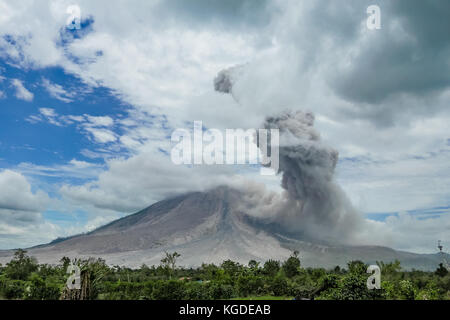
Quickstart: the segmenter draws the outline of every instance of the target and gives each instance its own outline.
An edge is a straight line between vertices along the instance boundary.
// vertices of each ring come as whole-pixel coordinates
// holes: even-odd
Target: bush
[[[103,299],[114,300],[136,300],[151,299],[152,295],[153,283],[148,281],[143,283],[135,282],[115,282],[117,283],[109,282],[104,282],[99,289],[101,295]]]
[[[301,264],[299,259],[298,256],[298,252],[294,252],[285,262],[283,265],[283,270],[285,273],[287,277],[291,278],[299,274],[300,274],[300,268]]]
[[[402,280],[399,282],[398,289],[399,293],[398,296],[400,299],[409,300],[414,300],[415,296],[415,290],[413,284],[408,280]]]
[[[28,256],[26,254],[27,251],[19,249],[15,253],[14,258],[8,263],[4,269],[5,274],[11,279],[16,280],[27,280],[30,275],[38,269],[38,265],[36,259]]]
[[[191,300],[207,300],[212,299],[211,295],[210,290],[208,290],[207,286],[199,282],[191,282],[186,284],[185,295],[182,299]]]
[[[264,274],[268,276],[273,277],[277,274],[280,269],[280,262],[278,261],[273,260],[269,260],[264,263],[264,265],[263,270]]]
[[[279,275],[269,281],[269,286],[268,288],[271,293],[275,296],[283,296],[288,294],[288,284],[287,280],[283,276]]]
[[[262,278],[257,276],[244,276],[242,275],[238,277],[237,282],[237,290],[240,296],[247,296],[253,294],[261,294],[264,286],[264,282]]]
[[[174,280],[162,281],[164,280],[159,280],[154,285],[152,294],[152,298],[156,300],[182,300],[185,295],[185,283],[180,281]]]
[[[44,281],[40,276],[36,274],[32,274],[30,278],[30,284],[27,288],[24,298],[31,300],[59,300],[61,293],[61,286],[59,285],[51,279]]]
[[[19,280],[4,280],[1,284],[1,291],[3,296],[7,299],[23,299],[27,288],[29,284],[25,281]]]

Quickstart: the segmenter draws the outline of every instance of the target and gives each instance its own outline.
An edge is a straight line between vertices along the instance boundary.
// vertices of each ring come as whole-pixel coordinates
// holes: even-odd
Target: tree
[[[288,287],[288,283],[285,277],[284,276],[279,274],[274,277],[274,278],[269,280],[269,289],[273,295],[278,296],[283,296],[287,294]]]
[[[400,299],[407,300],[414,300],[416,295],[416,291],[414,287],[414,286],[410,280],[400,280],[396,289],[398,290],[398,296]]]
[[[349,261],[348,266],[349,272],[353,274],[366,274],[368,266],[363,262],[359,260],[355,260],[350,262]]]
[[[100,287],[100,283],[103,278],[110,272],[110,268],[106,264],[104,259],[98,258],[90,258],[85,260],[79,259],[74,259],[72,263],[77,266],[80,270],[80,281],[81,289],[69,289],[66,285],[61,295],[61,300],[89,300],[96,299],[98,295]]]
[[[260,263],[255,260],[250,260],[248,264],[248,266],[250,269],[257,270],[259,267]]]
[[[221,265],[222,268],[224,269],[225,273],[226,274],[233,278],[234,277],[238,274],[241,268],[241,267],[238,263],[231,260],[225,260]]]
[[[185,297],[185,293],[186,287],[184,283],[180,281],[172,280],[166,281],[159,281],[155,283],[152,293],[152,298],[156,300],[180,300]]]
[[[299,253],[298,251],[294,251],[292,255],[287,259],[283,265],[283,270],[285,273],[287,277],[291,278],[299,274],[300,272],[300,267],[301,265],[300,260],[298,257]]]
[[[175,252],[171,254],[165,251],[165,258],[161,259],[162,266],[167,270],[168,270],[170,278],[174,274],[176,267],[176,261],[181,255],[176,252]]]
[[[60,296],[61,292],[61,285],[54,281],[47,279],[45,280],[35,273],[33,273],[30,278],[31,285],[28,286],[25,295],[25,299],[38,300],[58,300]]]
[[[20,280],[27,280],[31,273],[38,270],[38,266],[37,261],[34,257],[30,257],[26,255],[27,251],[20,249],[18,249],[15,253],[13,258],[10,262],[6,264],[5,271],[6,275],[11,279]]]
[[[444,277],[448,274],[448,270],[444,267],[443,263],[440,263],[438,268],[436,269],[435,274],[440,277]]]
[[[275,260],[269,260],[264,263],[264,265],[263,270],[264,274],[269,275],[267,276],[273,277],[277,274],[280,269],[280,262]]]
[[[394,262],[386,263],[385,263],[382,261],[377,261],[376,263],[380,268],[381,272],[386,275],[391,275],[396,273],[400,271],[401,270],[401,266],[400,261],[396,259]]]
[[[59,260],[61,261],[59,261],[61,266],[62,266],[64,272],[66,272],[67,269],[71,262],[70,258],[66,256],[64,256],[64,257]]]

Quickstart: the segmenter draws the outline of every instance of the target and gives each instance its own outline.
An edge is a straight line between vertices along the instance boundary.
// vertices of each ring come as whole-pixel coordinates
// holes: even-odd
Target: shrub
[[[283,270],[285,273],[287,277],[291,278],[299,274],[300,272],[300,268],[301,264],[299,259],[298,256],[298,252],[296,251],[284,262],[283,266]]]
[[[264,274],[268,276],[273,277],[277,274],[280,269],[280,262],[278,261],[273,260],[269,260],[264,263],[264,265],[263,270]]]
[[[279,275],[269,281],[269,286],[268,288],[273,295],[278,296],[283,296],[287,294],[288,294],[288,284],[287,280],[283,276]]]
[[[24,298],[32,300],[59,300],[61,293],[61,286],[50,278],[45,282],[40,276],[36,274],[32,274],[30,277],[30,285],[27,287]]]
[[[152,293],[152,298],[156,300],[180,300],[184,298],[185,294],[185,283],[180,281],[174,280],[162,281],[164,280],[160,280],[155,283]]]
[[[238,277],[237,282],[237,289],[239,293],[239,295],[243,296],[247,296],[251,294],[258,294],[262,293],[262,288],[263,290],[264,283],[262,278],[257,276],[251,276],[253,275],[247,276],[242,275]]]
[[[19,280],[5,280],[7,281],[2,281],[2,289],[1,287],[2,295],[7,299],[23,299],[26,291],[27,286],[30,284],[25,281]]]

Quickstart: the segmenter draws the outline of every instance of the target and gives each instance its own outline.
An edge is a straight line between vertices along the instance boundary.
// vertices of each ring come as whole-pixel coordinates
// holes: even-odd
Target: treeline
[[[399,261],[388,263],[378,262],[381,272],[381,290],[367,290],[367,265],[360,261],[350,261],[345,269],[338,267],[331,270],[320,268],[302,268],[297,251],[284,261],[269,260],[262,264],[252,260],[246,266],[227,259],[221,265],[205,264],[197,268],[183,268],[176,265],[179,253],[167,253],[158,266],[150,266],[143,265],[138,269],[116,266],[110,267],[101,259],[73,260],[63,257],[58,265],[39,264],[34,258],[28,256],[24,250],[18,250],[12,260],[4,266],[0,265],[0,299],[54,300],[81,295],[68,295],[67,282],[69,275],[67,271],[70,264],[79,265],[84,281],[90,287],[83,299],[141,299],[172,300],[185,299],[190,300],[247,298],[318,299],[354,300],[381,299],[433,300],[450,299],[450,276],[445,268],[441,265],[434,272],[414,271],[402,271]]]

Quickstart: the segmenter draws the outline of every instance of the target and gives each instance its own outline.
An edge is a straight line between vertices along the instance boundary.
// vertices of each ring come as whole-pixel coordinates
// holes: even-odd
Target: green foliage
[[[208,288],[205,284],[198,282],[192,282],[186,284],[185,294],[183,298],[183,299],[190,300],[205,300],[214,299],[212,296],[212,292],[211,288]],[[221,298],[216,298],[219,299]]]
[[[32,257],[27,256],[25,250],[20,249],[15,252],[14,257],[10,262],[6,264],[4,271],[8,277],[8,278],[16,280],[27,280],[30,275],[38,269],[38,265],[36,259]]]
[[[288,294],[288,283],[287,279],[283,276],[278,274],[275,278],[271,279],[269,279],[268,284],[268,289],[270,293],[276,296],[283,296]]]
[[[367,290],[367,265],[360,261],[352,261],[348,263],[347,270],[338,267],[328,270],[321,268],[302,268],[297,251],[283,262],[272,260],[262,263],[251,259],[246,266],[230,260],[224,261],[221,265],[205,264],[198,268],[183,268],[175,266],[179,253],[167,254],[159,266],[148,266],[144,264],[137,269],[120,266],[109,267],[104,260],[98,259],[72,260],[64,257],[57,266],[45,264],[38,265],[36,260],[27,256],[25,251],[19,249],[11,261],[4,267],[0,266],[0,297],[7,299],[56,300],[66,293],[67,268],[71,262],[80,267],[83,278],[89,282],[88,299],[129,300],[155,299],[162,300],[177,300],[181,299],[194,300],[219,299],[259,299],[263,297],[279,298],[294,297],[298,299],[322,299],[355,300],[387,299],[410,300],[414,299],[427,300],[450,299],[450,274],[444,271],[441,264],[435,272],[413,271],[402,271],[399,261],[386,263],[377,262],[381,269],[381,290]]]
[[[409,280],[401,280],[398,284],[397,290],[398,292],[398,298],[404,300],[414,300],[416,293],[415,294],[415,289],[411,281]]]
[[[378,261],[376,262],[380,269],[382,274],[385,275],[393,275],[401,271],[401,268],[400,261],[398,260],[393,261],[395,262],[385,263],[382,261]]]
[[[444,277],[449,273],[447,269],[444,267],[443,263],[440,263],[438,268],[436,269],[435,274],[440,277]]]
[[[287,277],[291,278],[299,274],[300,272],[300,267],[301,265],[300,260],[298,257],[298,251],[294,251],[292,255],[284,262],[283,266],[283,270],[285,273]]]
[[[112,300],[146,300],[151,299],[152,295],[153,287],[153,282],[149,281],[141,283],[137,282],[123,282],[119,281],[117,282],[104,282],[99,289],[100,295],[103,299]]]
[[[236,292],[232,285],[225,284],[218,282],[213,282],[209,284],[210,299],[229,299],[235,296]]]
[[[352,261],[348,263],[348,268],[349,272],[344,275],[339,279],[337,275],[327,276],[323,279],[322,284],[320,299],[345,300],[362,300],[381,299],[383,295],[383,292],[379,290],[369,290],[367,287],[367,280],[368,276],[366,273],[367,265],[360,261]]]
[[[186,287],[184,282],[175,280],[171,280],[165,281],[162,280],[155,282],[152,294],[152,298],[156,300],[182,300],[185,295]]]
[[[14,300],[19,299],[23,299],[25,294],[28,283],[26,281],[20,280],[11,280],[4,276],[0,276],[0,290],[1,294],[4,298]]]
[[[181,256],[179,253],[175,252],[171,254],[167,252],[165,252],[165,256],[162,260],[161,258],[161,264],[162,268],[166,270],[168,276],[171,277],[175,274],[176,266],[176,260]]]
[[[33,273],[30,277],[30,282],[29,286],[27,286],[25,295],[24,296],[25,299],[34,300],[58,300],[61,294],[62,286],[53,279],[49,279],[46,281],[42,278],[36,273]]]
[[[279,272],[280,268],[280,262],[278,261],[273,260],[269,260],[264,263],[263,272],[268,276],[273,277]]]
[[[364,263],[362,261],[356,260],[348,263],[348,267],[349,273],[357,275],[361,274],[365,274],[368,266]]]
[[[237,285],[236,283],[238,293],[242,296],[247,296],[253,294],[261,294],[263,291],[264,282],[262,278],[260,277],[249,275],[251,276],[240,275],[237,280]]]
[[[231,260],[226,260],[221,264],[221,268],[224,270],[225,274],[233,278],[237,276],[241,269],[241,265],[238,263]]]
[[[416,300],[437,300],[441,299],[441,292],[442,290],[440,289],[435,281],[430,281],[426,286],[426,287],[420,290],[415,297]]]

